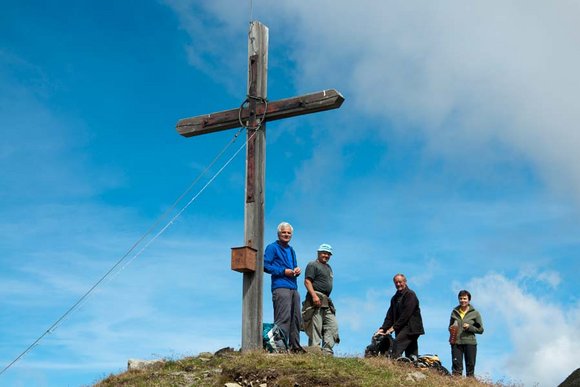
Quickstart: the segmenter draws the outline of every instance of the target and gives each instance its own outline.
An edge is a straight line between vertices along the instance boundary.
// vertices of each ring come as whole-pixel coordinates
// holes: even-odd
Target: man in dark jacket
[[[406,277],[402,274],[396,274],[393,279],[397,291],[391,299],[389,308],[383,323],[374,335],[387,335],[393,332],[396,334],[394,342],[393,357],[398,359],[404,351],[406,357],[418,356],[418,340],[419,336],[425,333],[423,326],[418,299],[414,291],[408,288]]]

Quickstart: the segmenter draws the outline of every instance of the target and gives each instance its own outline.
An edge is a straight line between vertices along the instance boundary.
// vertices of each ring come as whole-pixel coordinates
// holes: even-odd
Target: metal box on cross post
[[[249,246],[245,246],[241,247],[235,247],[231,248],[231,269],[238,272],[244,273],[255,272],[256,268],[257,250]]]

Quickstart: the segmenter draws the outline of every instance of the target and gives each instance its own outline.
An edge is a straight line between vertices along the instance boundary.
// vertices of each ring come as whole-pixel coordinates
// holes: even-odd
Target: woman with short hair
[[[475,334],[482,334],[484,329],[480,313],[470,304],[471,300],[471,295],[469,291],[465,290],[461,290],[458,295],[459,305],[452,310],[449,325],[452,362],[452,371],[453,375],[462,375],[463,369],[463,362],[465,358],[466,376],[470,377],[474,377],[474,373],[477,351],[477,342]]]

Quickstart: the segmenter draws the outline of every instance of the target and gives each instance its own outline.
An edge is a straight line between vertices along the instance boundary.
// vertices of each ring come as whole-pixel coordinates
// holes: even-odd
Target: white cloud
[[[218,79],[231,91],[244,90],[245,84],[245,69],[247,65],[247,54],[245,32],[248,24],[243,20],[247,14],[241,13],[238,7],[233,7],[229,4],[218,2],[208,2],[200,5],[190,0],[163,0],[179,17],[180,28],[186,31],[192,37],[189,45],[185,48],[191,65],[213,78]],[[223,42],[237,41],[241,42],[238,49],[231,49],[232,45],[224,45]],[[209,14],[202,12],[201,8],[207,8],[203,10]],[[214,27],[209,29],[210,23]],[[224,50],[228,52],[224,56]],[[239,84],[241,79],[244,83]]]
[[[254,2],[254,16],[271,27],[271,41],[289,42],[293,49],[287,53],[297,68],[292,75],[299,91],[317,88],[337,87],[347,95],[347,104],[359,113],[368,113],[384,123],[375,130],[386,136],[393,127],[403,127],[410,136],[409,123],[427,140],[427,148],[432,154],[454,160],[470,159],[470,163],[494,161],[493,146],[506,146],[514,154],[532,163],[553,188],[580,196],[580,156],[576,150],[580,145],[577,124],[580,120],[580,112],[575,106],[580,88],[580,51],[573,49],[580,44],[580,34],[576,26],[580,10],[575,1],[549,2],[532,1],[471,3],[447,1],[430,4],[416,2],[362,1],[355,6],[349,1],[336,1],[276,2],[275,6],[265,1]],[[225,34],[223,26],[238,33],[245,15],[227,1],[215,1],[207,11],[222,21],[216,29],[203,35]],[[173,6],[183,18],[194,17],[177,1],[172,1]],[[241,47],[237,55],[245,55],[245,47]],[[191,30],[193,40],[200,30]],[[225,58],[231,54],[221,51],[220,55]],[[474,151],[480,156],[473,160]]]
[[[546,270],[540,271],[536,266],[532,266],[528,265],[520,270],[519,279],[523,284],[525,281],[538,282],[544,283],[554,289],[558,288],[562,280],[559,272],[552,270]]]
[[[382,290],[368,289],[363,298],[357,298],[350,296],[345,296],[336,300],[341,303],[339,310],[341,327],[344,327],[350,331],[359,332],[364,328],[367,328],[369,323],[374,327],[378,328],[382,323],[386,312],[385,305],[387,305],[391,295],[389,294],[387,289]],[[370,330],[366,333],[370,337],[374,331]]]
[[[487,343],[509,340],[514,349],[506,355],[503,370],[515,381],[520,380],[527,385],[553,386],[563,381],[578,365],[577,360],[580,356],[580,337],[577,333],[580,328],[580,305],[565,306],[556,299],[552,299],[547,292],[541,297],[535,296],[524,290],[520,284],[500,274],[490,274],[470,281],[468,287],[476,299],[478,309],[482,312],[486,331],[483,335],[492,335],[487,338]],[[494,371],[498,374],[502,374],[501,368]]]
[[[549,271],[541,273],[538,276],[538,280],[539,280],[548,284],[549,285],[553,288],[557,288],[560,283],[561,283],[561,277],[559,273],[554,271]]]

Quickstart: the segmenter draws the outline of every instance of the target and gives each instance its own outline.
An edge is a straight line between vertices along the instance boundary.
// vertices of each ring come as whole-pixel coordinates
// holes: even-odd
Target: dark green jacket
[[[473,306],[469,305],[469,309],[462,320],[459,313],[460,305],[454,308],[451,313],[449,326],[451,327],[455,322],[459,329],[458,331],[456,344],[470,344],[477,345],[475,334],[482,334],[484,330],[482,319],[480,314]],[[463,324],[465,323],[469,324],[468,330],[463,330]]]

